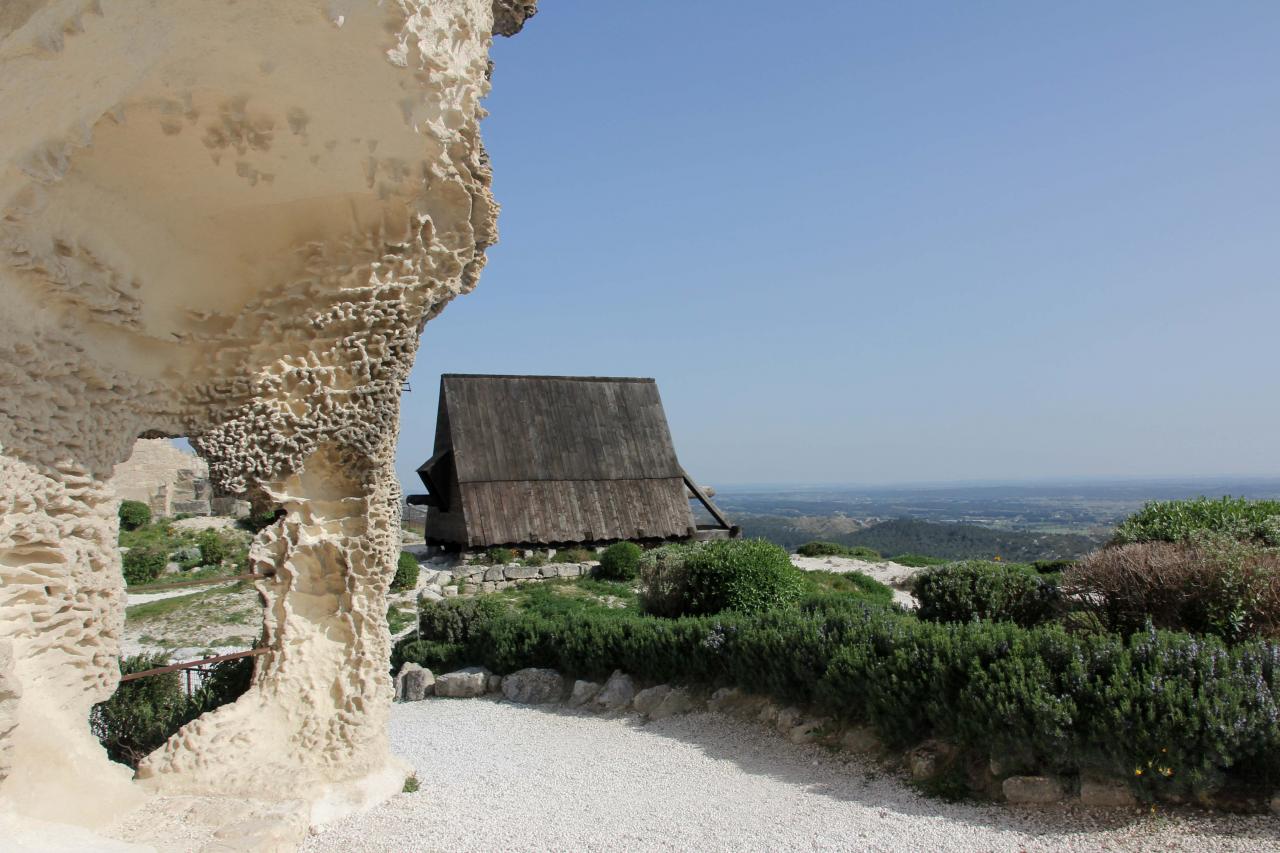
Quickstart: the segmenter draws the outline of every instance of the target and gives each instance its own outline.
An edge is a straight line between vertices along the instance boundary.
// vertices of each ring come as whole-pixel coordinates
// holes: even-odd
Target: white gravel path
[[[920,851],[1259,851],[1280,849],[1280,818],[1135,813],[1090,815],[1064,807],[1054,811],[1015,812],[1004,807],[946,803],[924,799],[892,775],[858,758],[812,746],[794,746],[762,727],[709,713],[643,724],[636,717],[610,718],[488,700],[431,699],[394,706],[389,730],[393,750],[415,766],[422,790],[397,796],[371,812],[337,824],[306,841],[304,851],[616,851],[663,850],[734,851],[777,850]]]
[[[139,593],[127,592],[127,607],[187,595],[212,589],[220,589],[231,586],[236,581],[229,581],[225,583],[178,587],[161,592],[149,593]]]

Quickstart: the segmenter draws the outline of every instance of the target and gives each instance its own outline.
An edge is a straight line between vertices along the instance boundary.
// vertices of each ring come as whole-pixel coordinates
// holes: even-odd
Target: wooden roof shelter
[[[472,375],[442,375],[434,455],[417,470],[429,494],[409,498],[410,503],[427,505],[426,536],[429,543],[476,547],[508,545],[591,543],[621,540],[728,537],[739,534],[678,462],[655,380],[637,378]],[[717,524],[698,529],[689,500],[700,500]]]

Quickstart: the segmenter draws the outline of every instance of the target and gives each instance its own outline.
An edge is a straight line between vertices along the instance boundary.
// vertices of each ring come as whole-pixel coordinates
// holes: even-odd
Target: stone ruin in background
[[[450,299],[473,288],[497,234],[489,161],[480,139],[481,100],[489,89],[491,33],[514,34],[534,7],[518,0],[170,0],[162,4],[99,0],[7,0],[0,10],[0,483],[0,806],[31,818],[100,827],[154,792],[310,799],[313,822],[398,792],[406,772],[389,754],[384,728],[392,695],[384,598],[398,549],[400,492],[393,469],[401,388],[413,362],[421,329]],[[88,708],[114,692],[125,598],[116,541],[118,505],[106,482],[139,437],[189,436],[217,489],[285,512],[257,537],[250,554],[264,601],[264,654],[247,695],[190,724],[143,762],[136,779],[109,760],[87,727]]]
[[[251,512],[250,502],[217,492],[210,483],[207,463],[199,457],[181,450],[166,439],[138,439],[129,457],[115,466],[107,485],[115,498],[147,504],[154,518],[168,518],[176,516],[222,516],[242,518]]]

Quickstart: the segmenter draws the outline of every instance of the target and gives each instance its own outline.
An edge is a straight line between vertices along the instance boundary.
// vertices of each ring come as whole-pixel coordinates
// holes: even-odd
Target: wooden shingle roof
[[[442,497],[448,491],[443,480],[455,483],[457,506],[450,501],[448,510],[433,510],[440,536],[473,547],[499,544],[587,542],[609,540],[684,537],[695,531],[682,469],[677,458],[656,384],[653,379],[627,378],[445,374],[442,378],[434,460],[423,467],[441,481],[434,488]]]
[[[521,481],[600,481],[678,478],[682,476],[656,384],[653,379],[543,376],[492,376],[448,374],[442,377],[442,397],[447,410],[458,480],[462,483]]]

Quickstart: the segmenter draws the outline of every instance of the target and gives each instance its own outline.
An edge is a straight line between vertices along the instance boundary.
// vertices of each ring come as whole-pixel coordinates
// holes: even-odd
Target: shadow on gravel
[[[695,747],[712,760],[729,762],[745,773],[772,778],[835,801],[855,803],[887,813],[918,818],[941,818],[977,826],[1025,833],[1042,841],[1076,849],[1072,844],[1091,841],[1078,836],[1113,831],[1128,841],[1141,843],[1144,850],[1164,832],[1177,831],[1179,843],[1159,844],[1159,849],[1194,850],[1197,836],[1213,847],[1218,841],[1255,842],[1259,849],[1280,849],[1280,821],[1270,815],[1230,815],[1196,809],[1142,806],[1134,809],[1092,810],[1069,804],[1040,808],[1021,808],[977,801],[950,802],[924,796],[911,787],[902,773],[868,755],[788,742],[768,726],[714,713],[700,713],[649,722],[633,714],[607,716],[556,706],[523,706],[497,701],[536,714],[597,720],[608,719],[644,734],[676,740]]]

